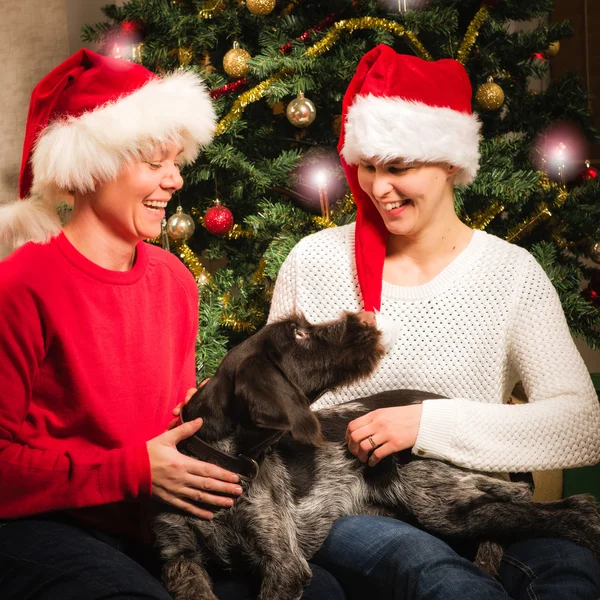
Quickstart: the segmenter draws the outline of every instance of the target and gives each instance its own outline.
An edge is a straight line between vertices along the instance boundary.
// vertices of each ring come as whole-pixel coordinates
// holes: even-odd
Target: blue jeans
[[[350,600],[363,600],[373,598],[380,600],[489,600],[513,598],[520,600],[597,600],[600,596],[600,564],[591,551],[566,541],[547,538],[529,539],[512,543],[505,550],[498,581],[491,579],[444,541],[407,524],[390,518],[371,516],[356,516],[339,519],[334,525],[325,543],[312,560],[335,576],[342,584]]]
[[[81,527],[67,520],[50,518],[31,518],[0,522],[0,599],[8,600],[172,600],[155,575],[159,572],[158,563],[148,548],[126,544],[124,541],[88,528]],[[345,600],[344,592],[336,580],[321,568],[313,566],[313,579],[303,595],[303,600]],[[256,592],[247,581],[228,577],[215,580],[214,592],[221,600],[255,600]]]

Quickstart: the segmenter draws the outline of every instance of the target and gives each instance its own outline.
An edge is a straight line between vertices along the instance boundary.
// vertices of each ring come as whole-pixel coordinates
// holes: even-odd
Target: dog
[[[211,381],[197,391],[182,411],[184,422],[201,416],[205,423],[196,435],[180,443],[180,451],[240,473],[244,492],[231,508],[218,510],[210,522],[173,509],[165,509],[154,518],[154,533],[163,562],[163,582],[175,600],[216,600],[207,567],[215,563],[229,570],[241,570],[260,578],[259,600],[298,600],[311,577],[308,561],[321,546],[335,520],[345,515],[376,514],[407,520],[433,534],[452,539],[473,541],[480,546],[474,561],[493,576],[502,555],[502,544],[513,536],[551,536],[570,540],[591,549],[600,558],[600,517],[592,497],[575,496],[551,503],[532,503],[532,487],[526,482],[510,482],[434,460],[412,456],[409,449],[390,456],[370,468],[350,454],[344,441],[348,422],[379,407],[410,405],[441,396],[422,391],[397,389],[314,412],[309,407],[325,391],[352,383],[373,373],[385,352],[380,333],[368,320],[350,312],[339,319],[315,326],[299,315],[268,325],[227,353]]]

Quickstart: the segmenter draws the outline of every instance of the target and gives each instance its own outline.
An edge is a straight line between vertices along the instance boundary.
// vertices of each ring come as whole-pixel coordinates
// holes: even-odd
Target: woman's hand
[[[196,506],[193,502],[199,502],[219,507],[231,507],[234,499],[216,495],[211,492],[218,492],[238,496],[243,492],[242,488],[236,484],[239,480],[238,475],[211,464],[194,459],[179,452],[176,447],[178,443],[196,433],[202,425],[202,418],[177,426],[165,432],[147,443],[152,479],[152,493],[165,502],[203,519],[209,520],[213,518],[213,512]]]
[[[191,388],[187,390],[186,395],[184,401],[180,403],[173,409],[172,413],[175,417],[169,424],[167,431],[172,429],[180,424],[180,418],[181,411],[184,405],[188,403],[192,396],[197,392],[197,388]],[[199,387],[203,387],[210,379],[209,377],[201,382]]]
[[[414,447],[418,433],[422,410],[422,404],[416,404],[407,406],[382,408],[370,412],[356,419],[349,423],[346,434],[346,442],[351,453],[364,463],[369,459],[369,466],[374,466],[383,458],[393,453]]]

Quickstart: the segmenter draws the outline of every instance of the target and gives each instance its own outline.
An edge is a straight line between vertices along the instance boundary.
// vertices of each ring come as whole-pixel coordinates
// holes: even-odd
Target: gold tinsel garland
[[[457,61],[464,65],[479,34],[480,29],[483,24],[489,17],[489,9],[484,5],[478,11],[468,27],[465,35],[457,54]]]
[[[485,230],[489,223],[504,210],[504,205],[498,201],[494,201],[489,207],[484,210],[475,213],[472,217],[468,217],[465,219],[472,229]]]
[[[311,219],[314,223],[322,229],[327,228],[331,228],[336,227],[336,224],[333,222],[328,218],[321,216],[313,216]]]
[[[246,237],[251,237],[252,233],[248,230],[243,229],[241,225],[235,223],[230,230],[225,234],[224,238],[235,240]]]
[[[540,179],[540,185],[544,191],[548,192],[551,191],[556,191],[556,198],[554,201],[555,206],[560,207],[565,203],[569,196],[568,190],[564,185],[554,182],[550,180],[547,173],[539,171]]]
[[[540,202],[532,216],[524,220],[510,230],[505,239],[510,242],[516,241],[525,233],[529,231],[540,222],[552,216],[552,213],[545,202]],[[485,230],[489,223],[504,210],[504,205],[498,201],[494,201],[488,208],[475,214],[471,217],[466,216],[465,220],[471,228]],[[554,206],[559,207],[563,206],[569,196],[569,193],[565,186],[551,181],[546,173],[540,172],[539,185],[545,192],[556,191],[556,196],[554,200]],[[559,247],[563,248],[567,247],[567,241],[561,236],[562,230],[557,230],[551,235]]]
[[[253,88],[241,94],[235,101],[232,107],[227,115],[221,119],[217,126],[215,135],[217,136],[225,132],[234,120],[240,117],[246,106],[258,100],[264,96],[271,85],[292,71],[286,68],[265,80]]]
[[[207,270],[203,267],[198,258],[190,248],[185,241],[181,242],[175,242],[175,249],[176,253],[193,275],[200,286],[212,283],[212,279]]]
[[[224,4],[224,0],[207,0],[202,3],[203,8],[198,12],[198,18],[203,19],[211,19],[216,16]]]
[[[373,29],[384,30],[399,36],[405,36],[420,57],[429,60],[434,60],[414,34],[395,22],[380,18],[370,17],[364,17],[339,21],[334,24],[329,32],[320,40],[306,50],[305,55],[310,58],[315,58],[330,50],[337,42],[343,31],[353,32],[360,29]],[[261,99],[267,92],[271,85],[285,76],[293,72],[292,68],[285,68],[257,85],[253,88],[243,93],[237,98],[228,114],[222,118],[217,127],[216,132],[217,136],[225,132],[234,120],[240,117],[246,106]]]
[[[248,315],[251,319],[248,321],[242,321],[237,318],[234,312],[227,310],[230,302],[230,293],[224,293],[221,299],[224,309],[219,318],[220,324],[237,332],[245,332],[250,333],[257,330],[259,324],[264,321],[264,311],[255,306],[250,308]]]
[[[509,231],[506,240],[510,242],[516,241],[525,233],[529,231],[540,222],[553,216],[551,210],[545,202],[540,202],[532,216],[526,219]],[[552,191],[556,193],[553,203],[555,207],[559,208],[563,206],[569,197],[569,193],[564,185],[551,181],[546,173],[539,171],[539,186],[546,192]],[[552,237],[559,247],[564,249],[567,245],[566,240],[562,237],[560,228],[552,234]]]
[[[512,229],[509,232],[505,239],[510,242],[514,242],[518,239],[525,233],[532,229],[538,222],[549,218],[552,214],[547,205],[542,201],[536,208],[535,212],[532,216],[516,226]]]
[[[260,284],[264,280],[265,276],[266,262],[263,257],[259,262],[258,266],[252,277],[252,279],[255,284]]]
[[[219,321],[222,325],[228,328],[238,332],[252,332],[256,330],[256,326],[249,322],[245,321],[241,321],[237,319],[235,314],[228,312],[229,313],[224,313],[220,316]]]
[[[306,54],[309,58],[314,58],[330,50],[338,40],[342,32],[345,31],[352,33],[357,30],[368,29],[374,29],[389,32],[399,37],[406,36],[413,48],[420,57],[427,60],[433,60],[433,58],[417,38],[414,33],[406,29],[401,25],[395,22],[381,18],[373,17],[353,18],[336,22],[325,36],[311,47],[307,49]]]

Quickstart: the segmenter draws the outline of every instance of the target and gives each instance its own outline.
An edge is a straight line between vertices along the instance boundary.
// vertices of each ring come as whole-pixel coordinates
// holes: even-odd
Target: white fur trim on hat
[[[190,163],[197,157],[200,147],[211,142],[216,126],[216,116],[209,94],[200,78],[191,72],[179,72],[166,77],[153,79],[134,92],[77,117],[69,117],[50,124],[37,141],[32,157],[33,175],[32,195],[47,197],[52,189],[74,190],[85,193],[93,190],[96,182],[109,181],[116,178],[124,163],[143,156],[152,151],[156,146],[172,140],[183,145],[183,160]]]
[[[377,329],[382,333],[381,342],[386,352],[389,352],[396,342],[399,337],[400,333],[398,325],[390,317],[383,315],[380,311],[375,311],[375,320]]]
[[[345,124],[344,146],[341,153],[348,164],[357,165],[361,158],[376,158],[385,162],[400,158],[408,162],[444,162],[460,168],[455,180],[456,184],[466,185],[474,180],[478,170],[479,162],[480,123],[475,114],[471,115],[443,107],[434,107],[417,101],[408,101],[398,97],[379,97],[369,95],[358,96],[348,111]]]
[[[0,205],[0,245],[4,246],[9,252],[30,241],[37,242],[45,242],[59,233],[61,229],[60,219],[54,205],[45,200],[38,197],[31,197],[25,200],[19,200],[9,203]]]

